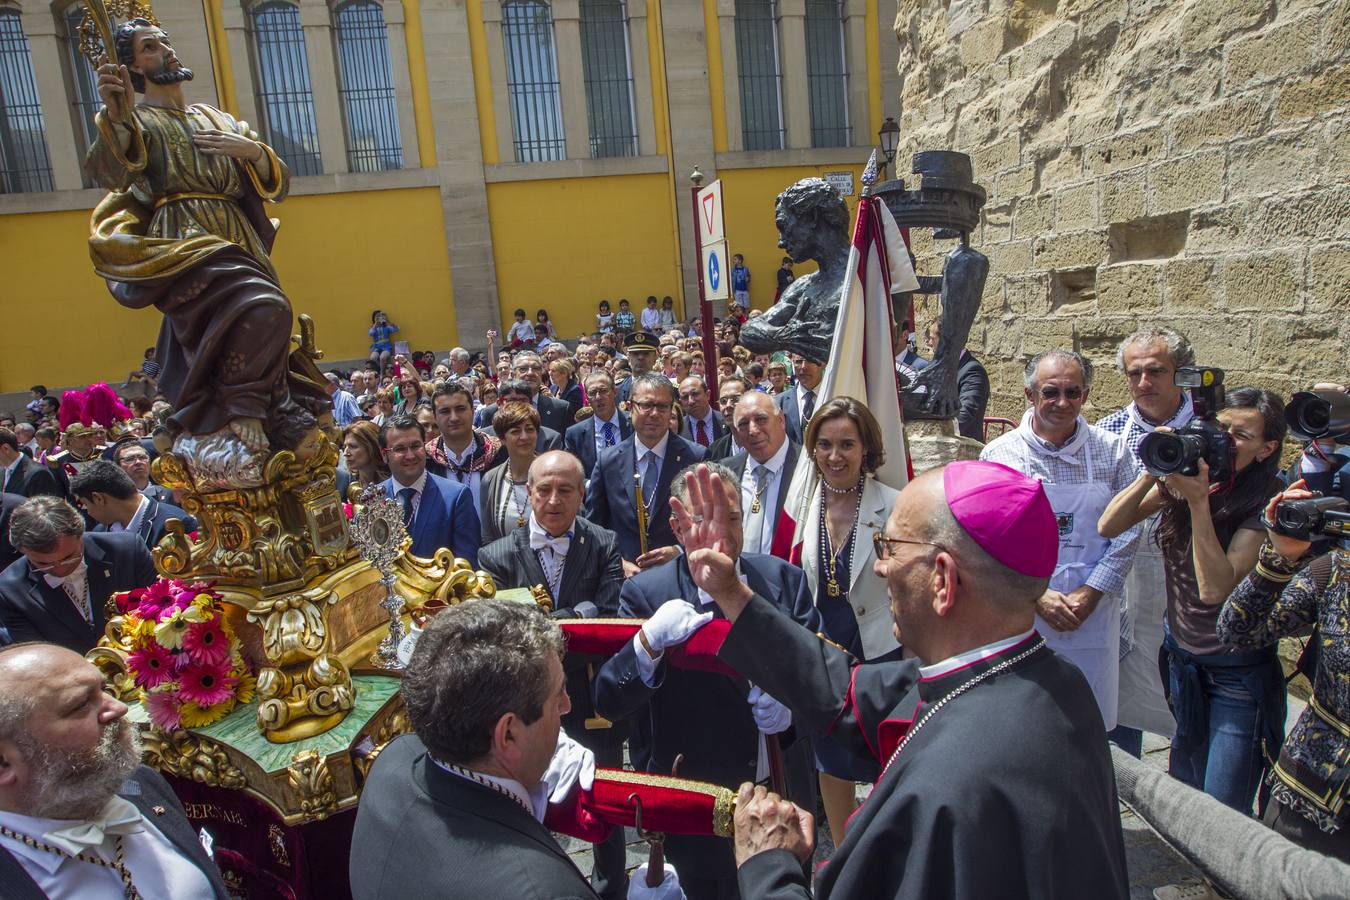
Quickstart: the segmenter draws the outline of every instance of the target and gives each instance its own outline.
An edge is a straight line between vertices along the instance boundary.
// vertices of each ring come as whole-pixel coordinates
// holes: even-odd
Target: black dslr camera
[[[1350,395],[1339,391],[1296,392],[1285,408],[1285,416],[1290,431],[1299,441],[1330,440],[1340,444],[1350,444]]]
[[[1350,501],[1338,496],[1318,496],[1296,500],[1286,500],[1279,503],[1276,508],[1274,531],[1279,534],[1301,540],[1313,540],[1320,535],[1343,539],[1350,535]]]
[[[1191,366],[1177,369],[1173,384],[1190,389],[1195,417],[1183,427],[1171,432],[1156,432],[1145,436],[1139,446],[1139,455],[1147,471],[1157,477],[1178,474],[1192,476],[1199,473],[1199,462],[1202,458],[1209,466],[1209,480],[1214,483],[1229,482],[1234,475],[1236,454],[1233,439],[1217,421],[1216,412],[1224,405],[1223,370],[1209,367]]]

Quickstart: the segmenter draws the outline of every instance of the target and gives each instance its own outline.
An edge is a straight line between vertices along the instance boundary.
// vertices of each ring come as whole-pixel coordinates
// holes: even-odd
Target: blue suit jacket
[[[564,436],[564,448],[580,459],[587,477],[591,474],[597,461],[596,440],[597,419],[593,416],[568,428]],[[619,429],[618,442],[627,439],[632,433],[631,423],[628,416],[621,411],[617,413],[619,421]]]
[[[149,506],[139,526],[139,534],[152,551],[164,535],[167,521],[171,518],[181,519],[185,531],[189,534],[198,530],[198,521],[176,505],[157,500],[147,495]],[[93,529],[95,532],[102,533],[108,532],[108,526],[100,524]]]
[[[442,547],[449,547],[456,557],[466,559],[477,569],[477,554],[480,544],[480,524],[472,492],[465,486],[428,472],[427,479],[411,529],[412,543],[410,552],[419,557],[430,558]],[[387,497],[396,500],[399,487],[392,477],[382,483]]]
[[[586,495],[586,516],[592,523],[616,532],[622,557],[631,561],[641,555],[636,512],[635,451],[636,436],[632,436],[601,453],[592,472]],[[676,539],[670,524],[670,486],[677,472],[705,458],[705,449],[671,434],[647,522],[648,550],[675,545]]]

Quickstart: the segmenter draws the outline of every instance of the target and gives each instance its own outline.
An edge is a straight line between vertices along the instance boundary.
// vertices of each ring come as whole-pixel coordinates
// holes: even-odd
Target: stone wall
[[[1286,394],[1321,378],[1350,378],[1350,3],[1345,0],[900,0],[896,24],[902,85],[900,175],[915,149],[955,148],[970,154],[990,197],[974,244],[991,258],[991,274],[969,348],[986,362],[993,386],[990,415],[1020,416],[1022,367],[1031,354],[1056,346],[1074,346],[1100,365],[1089,419],[1128,401],[1123,379],[1112,369],[1117,342],[1135,328],[1160,321],[1183,330],[1197,347],[1197,362],[1227,369],[1227,385],[1258,384]],[[921,272],[935,273],[949,244],[913,233]],[[932,301],[916,312],[921,325],[936,312]]]

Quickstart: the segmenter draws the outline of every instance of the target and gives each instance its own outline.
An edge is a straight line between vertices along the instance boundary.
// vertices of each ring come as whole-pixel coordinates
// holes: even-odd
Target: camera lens
[[[1177,473],[1194,466],[1204,454],[1205,444],[1203,438],[1189,434],[1165,433],[1153,433],[1144,437],[1139,446],[1139,455],[1147,471],[1154,476],[1160,477]]]

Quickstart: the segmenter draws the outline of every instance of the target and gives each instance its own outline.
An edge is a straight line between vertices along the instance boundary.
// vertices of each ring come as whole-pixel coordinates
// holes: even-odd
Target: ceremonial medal
[[[754,514],[759,514],[761,511],[761,507],[757,495],[752,501],[751,508],[751,512]]]
[[[841,593],[841,588],[837,581],[831,579],[827,584],[827,594],[831,597],[839,597]]]
[[[526,520],[524,516],[517,516],[517,526],[522,527],[526,524]]]

